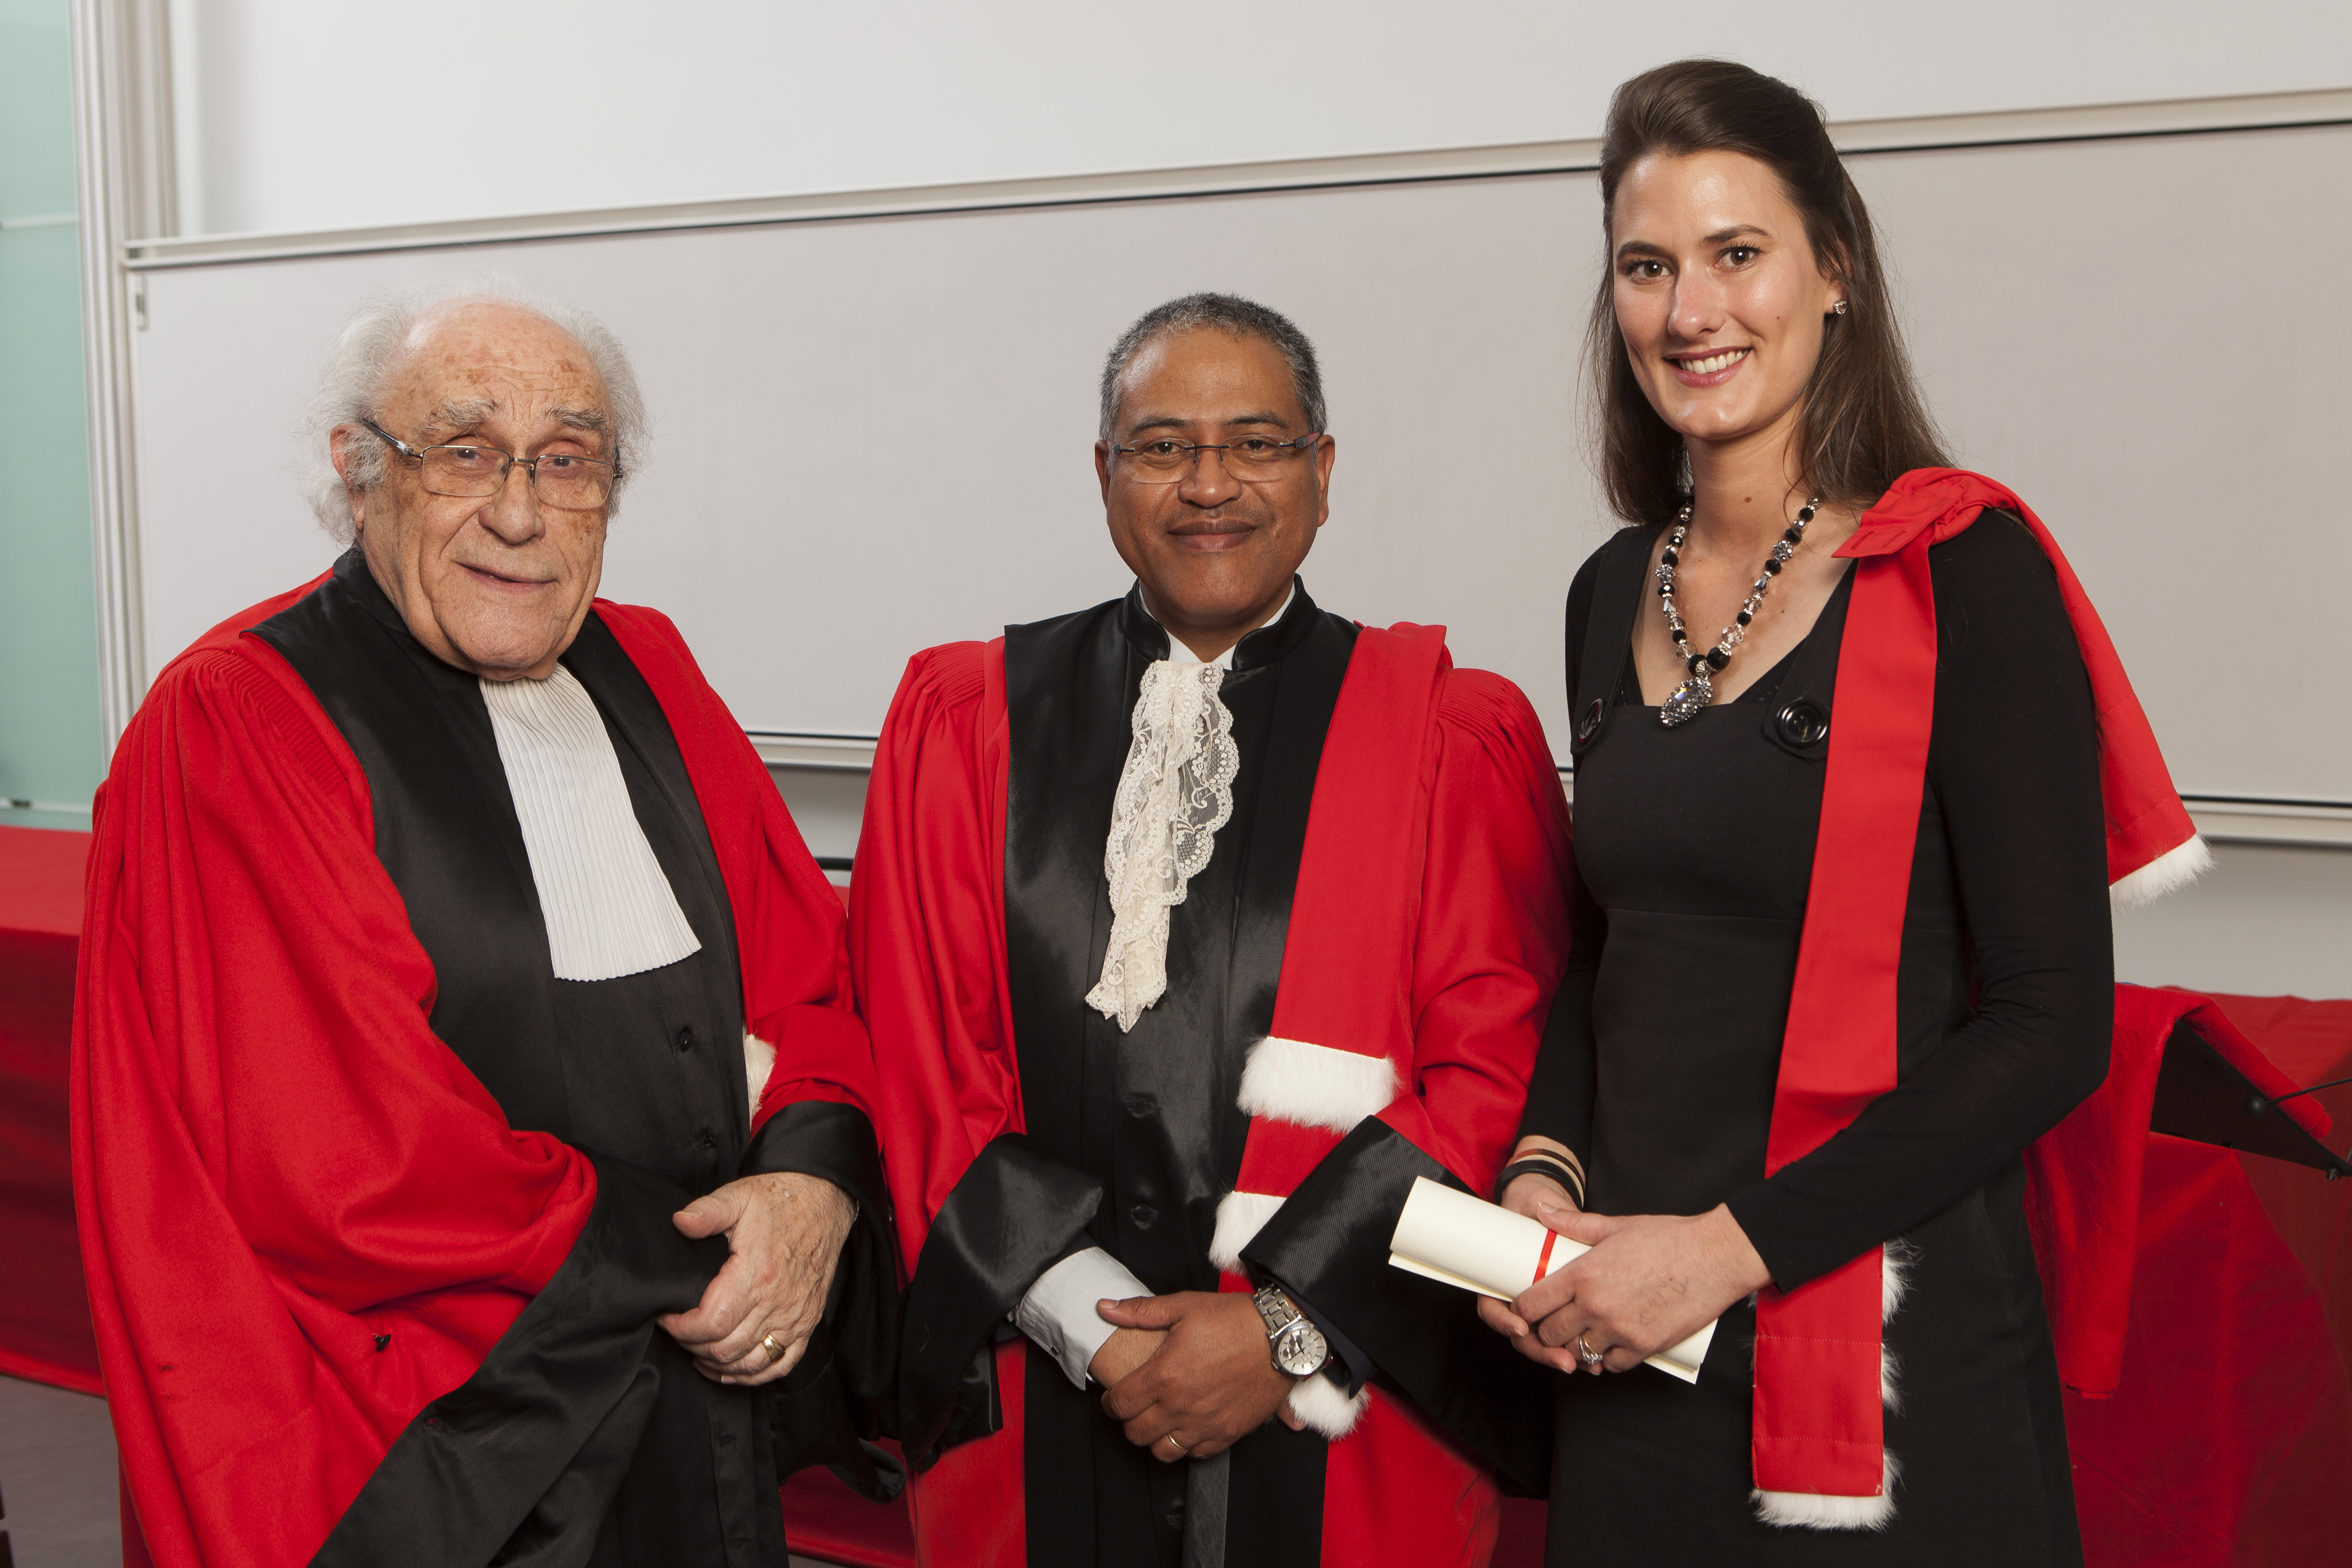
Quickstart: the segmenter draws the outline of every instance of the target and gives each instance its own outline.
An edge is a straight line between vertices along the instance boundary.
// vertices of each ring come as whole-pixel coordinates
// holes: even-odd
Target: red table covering
[[[2087,1556],[2094,1568],[2220,1568],[2226,1564],[2310,1564],[2352,1556],[2352,1183],[2326,1184],[2316,1171],[2151,1134],[2123,1382],[2112,1399],[2067,1398],[2066,1412]],[[101,1392],[74,1233],[68,1143],[67,1065],[87,834],[0,826],[0,1247],[8,1288],[0,1291],[0,1373],[91,1393]],[[785,1510],[796,1552],[870,1568],[909,1568],[914,1552],[902,1508],[871,1506],[820,1470],[786,1484]],[[2222,1009],[2298,1084],[2352,1075],[2352,1001],[2220,997]],[[1496,1568],[1537,1568],[1542,1558],[1543,1505],[1507,1501]],[[2344,1134],[2352,1138],[2352,1085],[2317,1095]]]
[[[89,833],[0,826],[0,1252],[10,1285],[0,1292],[0,1373],[92,1394],[102,1392],[76,1241],[68,1135],[68,1060],[85,864],[92,840]]]

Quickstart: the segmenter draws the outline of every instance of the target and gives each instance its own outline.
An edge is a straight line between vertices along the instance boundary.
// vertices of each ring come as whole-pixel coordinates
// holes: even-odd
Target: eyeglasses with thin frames
[[[1165,437],[1131,446],[1112,444],[1112,453],[1132,459],[1128,470],[1131,483],[1165,484],[1181,481],[1192,472],[1202,453],[1218,452],[1227,473],[1244,483],[1266,483],[1285,477],[1297,458],[1318,444],[1323,435],[1318,431],[1289,441],[1277,441],[1269,436],[1249,435],[1223,444],[1190,444]]]
[[[534,459],[518,457],[497,448],[472,443],[447,443],[417,448],[393,435],[372,420],[361,420],[361,424],[404,457],[418,464],[424,487],[431,494],[465,498],[488,498],[499,494],[514,466],[529,469],[532,491],[541,503],[560,509],[590,510],[606,504],[621,472],[610,462],[568,454],[549,454]]]

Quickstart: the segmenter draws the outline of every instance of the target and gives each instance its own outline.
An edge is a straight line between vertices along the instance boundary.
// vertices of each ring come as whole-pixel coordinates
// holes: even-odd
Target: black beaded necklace
[[[1748,598],[1715,648],[1694,653],[1687,640],[1685,623],[1673,594],[1680,549],[1687,538],[1694,507],[1686,503],[1680,512],[1655,571],[1659,596],[1670,634],[1690,676],[1670,694],[1660,710],[1661,724],[1671,727],[1685,722],[1713,702],[1712,676],[1727,667],[1734,652],[1740,645],[1771,583],[1798,548],[1821,500],[1817,496],[1804,505],[1768,556]]]

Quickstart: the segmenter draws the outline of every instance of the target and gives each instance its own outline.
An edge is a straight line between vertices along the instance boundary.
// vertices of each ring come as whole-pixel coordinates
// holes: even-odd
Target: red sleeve
[[[1434,779],[1412,984],[1414,1082],[1381,1117],[1478,1192],[1488,1189],[1514,1140],[1549,1003],[1564,969],[1569,944],[1570,829],[1565,797],[1538,719],[1515,685],[1481,670],[1454,670],[1440,699]]]
[[[913,658],[892,703],[869,783],[849,913],[856,992],[872,1038],[880,1099],[877,1122],[907,1271],[911,1274],[934,1216],[978,1152],[1000,1134],[1022,1128],[1018,1074],[1006,982],[1003,864],[1007,771],[1001,643],[952,643]]]
[[[566,1257],[594,1201],[588,1162],[551,1136],[509,1131],[496,1103],[427,1028],[435,977],[374,850],[365,775],[299,680],[276,654],[250,638],[214,643],[168,669],[124,735],[100,803],[80,956],[72,1103],[77,1209],[93,1316],[126,1478],[157,1562],[306,1562],[415,1411],[461,1382]]]

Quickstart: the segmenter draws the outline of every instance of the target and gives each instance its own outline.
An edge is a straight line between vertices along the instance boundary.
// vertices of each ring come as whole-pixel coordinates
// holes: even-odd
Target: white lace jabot
[[[550,679],[480,683],[526,848],[547,931],[554,976],[567,980],[604,980],[661,967],[699,951],[699,945],[635,816],[610,737],[589,693],[561,665]]]
[[[1166,956],[1171,908],[1186,900],[1189,881],[1211,862],[1215,832],[1230,819],[1239,758],[1230,733],[1233,717],[1218,695],[1234,651],[1205,664],[1171,635],[1170,657],[1148,666],[1131,719],[1131,742],[1118,785],[1104,863],[1115,918],[1100,977],[1085,1000],[1126,1030],[1167,990]],[[1287,612],[1296,585],[1267,624]]]

